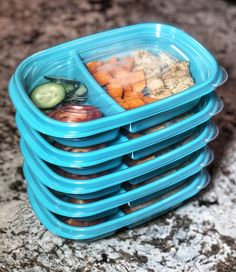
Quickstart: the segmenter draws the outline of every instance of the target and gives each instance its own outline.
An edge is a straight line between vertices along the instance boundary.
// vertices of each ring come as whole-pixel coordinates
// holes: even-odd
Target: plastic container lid
[[[174,108],[195,100],[211,92],[227,78],[225,71],[219,66],[214,58],[205,48],[189,35],[175,27],[161,24],[149,23],[125,27],[100,33],[79,39],[42,51],[24,60],[18,67],[10,82],[9,86],[11,99],[17,110],[23,116],[27,116],[27,120],[33,128],[45,134],[57,137],[73,138],[89,136],[126,125]],[[172,59],[177,59],[181,62],[189,63],[191,74],[194,80],[194,85],[185,90],[150,104],[127,111],[108,94],[107,88],[101,87],[95,79],[101,83],[96,70],[93,76],[87,68],[86,64],[92,60],[113,61],[117,59],[110,57],[118,55],[119,68],[121,67],[120,62],[128,66],[128,62],[124,61],[122,54],[132,56],[136,60],[143,50],[153,55],[145,61],[152,63],[160,63],[159,81],[159,86],[161,80],[171,80],[163,84],[173,91],[171,85],[175,79],[171,76],[164,79],[163,75],[170,72],[174,65]],[[82,107],[80,112],[74,113],[74,107],[69,107],[70,121],[87,118],[92,121],[76,123],[72,122],[68,123],[58,121],[48,117],[35,106],[28,95],[37,85],[45,82],[44,75],[72,78],[82,82],[88,89],[88,99],[84,103],[97,107],[104,117],[95,120],[91,120],[95,117],[101,117],[93,107],[88,110]],[[156,90],[153,86],[158,83],[148,83],[150,71],[146,71],[147,78],[143,79],[144,70],[149,68],[143,60],[142,65],[143,72],[140,73],[138,61],[135,60],[132,70],[127,78],[132,81],[132,89],[141,88],[139,84],[153,90],[149,96],[155,96]],[[63,120],[68,120],[68,109],[63,111],[52,116],[63,115]],[[121,77],[120,70],[117,75],[112,72],[114,78]],[[134,98],[131,102],[132,108],[136,102]],[[129,87],[122,83],[122,90]],[[179,69],[175,68],[175,75]],[[117,94],[117,86],[114,90]],[[137,72],[143,75],[136,75]]]

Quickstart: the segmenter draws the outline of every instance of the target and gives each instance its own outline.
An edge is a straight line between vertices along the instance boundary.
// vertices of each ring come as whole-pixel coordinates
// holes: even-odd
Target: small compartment
[[[93,51],[89,57],[90,61],[87,63],[85,58],[83,59],[86,63],[87,67],[100,86],[125,110],[129,110],[149,104],[168,97],[185,90],[195,85],[195,83],[190,71],[190,64],[188,59],[179,58],[171,53],[167,48],[163,48],[153,40],[153,44],[147,35],[146,37],[134,39],[131,45],[130,40],[124,40],[122,45],[119,42],[114,44],[114,52],[111,52],[111,44],[107,53],[104,48],[96,49],[95,59],[91,61]],[[124,51],[124,43],[126,47]],[[98,50],[102,50],[101,54]],[[122,49],[118,48],[122,46]]]
[[[195,127],[194,129],[190,129],[186,131],[168,139],[153,145],[150,147],[145,148],[135,151],[130,154],[128,154],[129,157],[134,160],[138,160],[143,158],[168,147],[175,143],[180,142],[184,139],[193,134],[196,129]],[[126,137],[130,138],[128,139],[133,139],[138,138],[163,129],[167,128],[167,127],[172,125],[193,115],[194,113],[195,112],[191,111],[187,113],[174,118],[170,121],[165,122],[160,124],[161,125],[154,126],[148,129],[143,130],[138,133],[125,133]]]
[[[192,177],[185,180],[183,180],[177,184],[175,184],[165,189],[147,196],[128,203],[128,204],[125,205],[121,207],[122,211],[126,214],[132,213],[136,211],[146,207],[155,203],[161,200],[165,199],[174,194],[180,191],[189,186],[192,182],[193,177],[192,179]]]
[[[130,110],[168,97],[177,93],[185,90],[195,85],[190,69],[190,64],[188,59],[183,59],[183,55],[179,52],[172,49],[172,56],[167,49],[162,47],[149,37],[143,37],[143,39],[138,38],[133,40],[131,45],[130,40],[123,40],[122,43],[114,44],[115,48],[113,54],[109,44],[109,49],[99,48],[102,52],[100,54],[96,48],[96,55],[91,51],[81,55],[85,58],[82,60],[86,61],[86,57],[90,60],[85,64],[96,80],[105,90],[120,106],[126,110]],[[157,114],[129,124],[123,127],[133,133],[154,126],[192,109],[200,100],[197,99],[161,114]],[[96,61],[91,61],[94,55]],[[126,46],[124,51],[124,43]],[[121,45],[122,49],[119,48]]]
[[[74,227],[86,227],[84,228],[91,226],[95,226],[99,224],[103,223],[109,218],[105,218],[107,217],[105,216],[97,218],[96,217],[86,218],[74,218],[62,216],[55,215],[55,216],[58,220],[63,222],[68,225]],[[109,216],[108,214],[107,216]]]
[[[64,167],[60,167],[54,166],[54,168],[59,169],[60,172],[60,169],[66,172],[77,175],[92,175],[99,176],[108,174],[113,171],[116,171],[118,167],[119,168],[122,163],[122,158],[117,158],[100,164],[93,166],[80,168]]]
[[[49,187],[47,187],[54,195],[66,201],[73,203],[73,199],[75,204],[77,199],[78,201],[77,205],[78,204],[82,204],[91,203],[99,200],[103,198],[112,196],[112,195],[116,194],[121,190],[121,186],[118,184],[95,192],[84,194],[78,194],[66,193],[59,191],[54,190],[56,189],[52,189]],[[75,180],[79,178],[80,177],[72,174],[68,174],[64,175],[61,173],[57,173],[69,179],[73,179],[74,178]],[[25,162],[23,167],[25,172],[29,174],[28,175],[30,178],[31,176],[29,168]],[[83,180],[85,180],[88,179],[83,176],[80,180],[86,179]],[[87,177],[91,179],[92,179],[96,177],[94,176],[90,176],[92,177]]]
[[[169,164],[156,170],[150,172],[135,178],[129,180],[125,188],[129,190],[129,188],[135,188],[140,186],[144,183],[145,184],[151,182],[151,181],[156,179],[159,175],[161,175],[166,172],[169,173],[175,172],[178,165],[180,165],[184,164],[188,162],[190,163],[194,158],[192,154],[190,156],[184,157]],[[182,144],[178,145],[174,145],[176,146],[165,151],[167,152],[174,149],[179,147]],[[161,153],[157,155],[161,156]],[[164,154],[166,153],[164,152],[162,153]]]
[[[153,126],[155,126],[172,119],[179,115],[184,113],[192,109],[196,106],[199,101],[200,100],[196,100],[192,102],[191,102],[174,109],[175,110],[170,110],[164,113],[155,115],[151,117],[135,122],[131,123],[128,125],[124,126],[125,129],[131,133],[134,133],[139,132],[145,129],[150,128]]]
[[[119,112],[119,108],[114,105],[110,105],[110,107],[104,106],[109,103],[110,100],[102,90],[97,88],[94,89],[89,75],[84,71],[85,69],[83,64],[80,59],[78,55],[69,54],[69,52],[66,52],[60,56],[52,54],[43,60],[40,60],[40,66],[38,62],[32,63],[31,69],[26,72],[26,76],[22,82],[27,94],[30,96],[32,91],[38,86],[45,83],[54,83],[60,85],[64,85],[55,80],[53,81],[44,77],[60,78],[66,82],[66,79],[73,81],[77,81],[85,86],[87,90],[86,97],[86,101],[82,102],[79,101],[76,105],[90,105],[95,107],[102,113],[102,117],[109,116]],[[40,109],[47,115],[51,110],[50,108]],[[68,101],[64,104],[70,104]],[[52,106],[52,111],[54,108]],[[33,104],[33,101],[30,102]]]
[[[116,185],[105,189],[91,193],[85,194],[67,194],[66,196],[68,197],[75,198],[75,197],[82,200],[92,199],[105,197],[109,197],[119,192],[121,188],[120,189],[120,185]]]

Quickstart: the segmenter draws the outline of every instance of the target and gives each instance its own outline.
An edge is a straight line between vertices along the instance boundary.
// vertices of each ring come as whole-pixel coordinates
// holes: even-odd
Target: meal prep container
[[[109,169],[109,167],[117,167],[121,162],[122,156],[133,152],[132,157],[137,158],[148,155],[152,149],[146,148],[156,144],[154,151],[160,149],[161,145],[161,142],[192,129],[211,118],[222,109],[223,104],[217,97],[216,95],[212,94],[202,100],[198,107],[192,112],[191,112],[189,117],[170,124],[162,129],[156,131],[135,139],[130,140],[124,136],[122,134],[119,139],[109,146],[101,149],[84,153],[67,152],[52,145],[36,131],[30,128],[18,115],[16,118],[17,126],[21,135],[36,155],[49,163],[64,167],[70,167],[63,170],[79,174],[82,174],[81,169],[71,170],[68,168],[84,168],[98,165],[92,169],[95,171],[100,168],[97,172],[101,172]],[[107,163],[105,169],[103,164],[101,163]],[[174,142],[176,142],[176,138],[174,138]],[[164,146],[167,144],[164,141]],[[172,143],[170,139],[170,144]]]
[[[216,61],[209,51],[193,38],[178,28],[164,24],[146,23],[115,29],[75,40],[44,50],[27,58],[18,66],[9,83],[9,95],[16,109],[16,123],[21,137],[20,147],[24,160],[23,170],[27,183],[27,189],[29,200],[36,215],[46,228],[57,235],[65,238],[83,240],[93,240],[111,235],[123,227],[132,228],[177,207],[206,187],[210,180],[209,176],[205,169],[211,162],[214,156],[207,144],[217,136],[219,130],[211,120],[223,107],[223,103],[215,93],[215,89],[227,80],[227,73]],[[36,105],[40,106],[35,99],[35,92],[43,83],[51,83],[61,89],[60,102],[54,88],[51,94],[51,108],[41,104],[41,111]],[[75,113],[77,119],[67,119],[68,111],[62,109],[68,102],[70,110],[78,110],[78,105],[73,102],[80,103],[84,111]],[[150,73],[155,72],[155,83],[163,81],[163,89],[152,88]],[[176,88],[168,87],[168,74],[171,70],[177,77],[169,77]],[[37,96],[47,102],[48,89]],[[73,84],[73,91],[65,89],[69,79]],[[56,110],[61,111],[62,117],[51,115]],[[140,68],[138,57],[146,55],[149,59],[142,59]],[[81,86],[85,88],[84,97],[78,91]],[[75,153],[72,148],[87,148]],[[180,65],[185,66],[184,74],[181,73]],[[86,110],[86,105],[90,105],[90,114]],[[108,74],[105,69],[113,67]],[[136,88],[141,88],[140,92],[135,92]],[[140,99],[143,104],[135,104]],[[110,75],[109,81],[104,75]],[[144,79],[139,80],[141,73]],[[179,90],[177,84],[182,86]],[[77,97],[72,97],[77,92]]]
[[[134,227],[162,214],[178,206],[188,199],[197,194],[197,193],[208,185],[210,178],[207,172],[202,171],[191,178],[192,182],[188,186],[176,193],[160,200],[153,204],[144,208],[129,214],[125,214],[121,209],[114,215],[106,218],[106,221],[96,225],[87,227],[76,227],[66,224],[54,214],[48,210],[47,210],[45,206],[41,204],[37,198],[35,193],[28,186],[28,196],[32,207],[35,213],[43,225],[54,234],[66,238],[80,240],[86,240],[95,238],[97,239],[112,235],[119,229],[125,227]]]
[[[168,116],[169,119],[181,113],[176,109],[188,110],[196,104],[199,98],[211,92],[227,78],[225,71],[219,65],[210,53],[199,43],[189,35],[175,27],[161,24],[149,23],[125,27],[100,33],[79,39],[42,51],[27,58],[19,65],[11,79],[9,86],[9,91],[11,99],[18,112],[32,128],[46,135],[63,138],[83,138],[117,129],[124,126],[131,132],[135,132],[164,121],[162,116]],[[161,52],[166,52],[181,60],[185,60],[190,62],[190,70],[195,82],[194,86],[184,91],[161,100],[132,110],[126,111],[109,96],[93,77],[86,67],[85,63],[91,60],[104,58],[123,52],[128,52],[137,49],[146,49],[158,54]],[[28,95],[33,88],[45,81],[43,77],[48,74],[58,76],[74,78],[84,83],[88,88],[90,94],[87,103],[100,109],[103,113],[104,117],[96,120],[80,123],[70,123],[60,122],[48,117],[37,108],[32,102]],[[151,118],[151,124],[150,125],[147,118]]]
[[[72,194],[88,194],[121,184],[122,182],[131,180],[136,183],[141,182],[156,175],[156,171],[162,167],[175,162],[183,158],[204,147],[217,136],[218,130],[216,126],[211,123],[207,123],[199,127],[199,131],[194,135],[192,140],[186,143],[186,142],[181,143],[174,148],[165,153],[164,151],[155,158],[132,167],[129,167],[124,163],[115,171],[106,175],[88,180],[78,180],[66,178],[58,174],[49,167],[44,161],[37,157],[25,143],[21,140],[21,151],[25,159],[25,161],[30,169],[41,183],[57,191]]]
[[[176,168],[176,171],[162,177],[156,177],[156,180],[144,185],[129,191],[122,189],[115,195],[107,198],[90,203],[84,204],[73,204],[65,201],[51,192],[46,186],[39,182],[34,174],[26,167],[24,168],[24,172],[28,185],[35,193],[39,202],[49,210],[57,214],[69,217],[88,217],[105,212],[140,198],[146,197],[147,201],[152,194],[177,184],[185,179],[195,174],[208,165],[213,159],[213,154],[211,150],[205,148],[195,155],[182,167]]]

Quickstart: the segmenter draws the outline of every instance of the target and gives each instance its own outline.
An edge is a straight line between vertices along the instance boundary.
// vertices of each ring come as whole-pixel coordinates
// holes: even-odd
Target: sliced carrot
[[[126,57],[122,60],[122,65],[128,69],[130,72],[133,68],[134,64],[134,59],[131,57],[128,56]]]
[[[133,99],[128,101],[126,99],[126,103],[128,103],[130,107],[130,109],[132,109],[145,105],[145,104],[142,100],[141,98],[135,98],[137,99]]]
[[[140,133],[130,133],[127,135],[129,139],[133,139],[138,138],[144,135]]]
[[[93,74],[97,71],[97,68],[103,65],[103,62],[101,61],[92,61],[86,64],[86,65],[89,71]]]
[[[142,100],[143,100],[145,104],[153,103],[154,102],[158,100],[153,98],[152,98],[148,96],[143,96]]]
[[[102,71],[98,70],[94,75],[95,80],[102,86],[104,86],[110,82],[111,80],[112,82],[112,78],[111,74],[105,71]]]
[[[130,77],[126,76],[126,71],[123,70],[123,67],[121,71],[120,69],[120,72],[117,77],[114,78],[111,83],[113,83],[121,85],[124,91],[132,91],[132,86],[130,85],[129,78]],[[115,73],[114,71],[113,76]]]
[[[119,103],[124,109],[129,110],[131,109],[129,104],[125,102],[120,102],[122,103]]]
[[[143,70],[137,70],[139,71],[134,71],[130,73],[130,80],[131,84],[133,84],[138,82],[142,82],[144,81],[145,83],[145,75]]]
[[[138,98],[142,98],[144,96],[140,93],[138,93],[131,91],[125,91],[123,95],[125,100],[129,100]]]
[[[117,102],[120,104],[121,103],[123,103],[123,99],[122,98],[117,96],[117,97],[114,98],[116,101]]]
[[[141,98],[145,95],[141,92],[139,92],[135,91],[132,87],[132,90],[130,91],[126,91],[124,94],[124,96],[128,97],[132,97],[137,98],[137,97]]]
[[[137,82],[132,85],[133,92],[141,92],[146,86],[146,85],[145,81],[139,81],[141,82]]]
[[[124,90],[124,92],[132,92],[132,85],[126,84],[128,85],[122,84],[122,86]]]
[[[111,83],[106,86],[106,87],[108,94],[114,98],[121,98],[123,94],[123,90],[121,86],[122,85],[120,85],[116,83]]]

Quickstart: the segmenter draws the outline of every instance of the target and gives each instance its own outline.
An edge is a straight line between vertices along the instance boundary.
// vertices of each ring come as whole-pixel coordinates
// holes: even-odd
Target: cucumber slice
[[[63,86],[59,84],[55,83],[43,83],[35,88],[30,95],[33,102],[41,109],[49,109],[54,107],[62,101],[65,97],[65,90]]]

